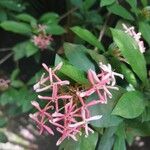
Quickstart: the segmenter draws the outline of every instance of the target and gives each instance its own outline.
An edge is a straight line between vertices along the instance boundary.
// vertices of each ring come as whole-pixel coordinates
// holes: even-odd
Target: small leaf
[[[83,7],[87,10],[93,6],[96,1],[97,0],[85,0],[83,4]]]
[[[134,74],[126,65],[122,63],[121,66],[121,71],[127,81],[135,87],[139,86],[138,85],[136,78]]]
[[[116,1],[114,0],[101,0],[100,3],[100,4],[101,7],[105,6],[110,5]]]
[[[1,23],[0,26],[7,31],[9,31],[20,34],[27,35],[31,35],[31,27],[27,24],[19,22],[13,21],[5,21]]]
[[[73,27],[70,29],[82,39],[89,43],[90,44],[98,48],[103,51],[104,51],[104,47],[102,46],[101,42],[99,42],[95,36],[92,34],[94,33],[92,33],[86,29],[84,29],[78,26],[74,26],[76,27]]]
[[[95,70],[95,66],[94,65],[87,56],[87,48],[81,45],[79,45],[68,43],[66,43],[64,44],[65,54],[70,63],[76,67],[80,70],[87,71],[90,69]]]
[[[98,66],[99,64],[99,62],[101,62],[105,64],[107,63],[107,60],[105,56],[98,53],[94,51],[90,50],[86,51],[88,52],[92,59],[96,62],[97,62]]]
[[[144,104],[143,97],[141,93],[137,91],[130,91],[132,92],[128,92],[124,94],[123,95],[118,102],[113,111],[112,114],[121,116],[122,117],[127,118],[129,119],[138,117],[144,110],[144,106],[145,108]]]
[[[38,52],[38,48],[32,43],[34,42],[28,41],[26,43],[25,52],[27,57],[29,57],[33,55]]]
[[[115,3],[107,7],[108,11],[110,11],[110,12],[123,18],[129,20],[134,20],[133,16],[130,14],[131,13],[119,4]]]
[[[46,13],[40,17],[40,22],[48,24],[55,24],[56,25],[58,23],[59,15],[55,13]]]
[[[24,86],[24,83],[20,80],[15,80],[11,81],[11,86],[15,88],[19,88]]]
[[[147,75],[146,64],[145,59],[142,53],[139,51],[138,46],[134,39],[127,34],[120,30],[115,29],[111,29],[113,37],[113,38],[115,42],[119,48],[122,54],[131,66],[133,70],[142,81],[146,84],[147,80]]]
[[[18,76],[20,72],[19,68],[17,68],[14,70],[13,71],[11,74],[11,78],[10,76],[11,80],[11,81],[16,79]]]

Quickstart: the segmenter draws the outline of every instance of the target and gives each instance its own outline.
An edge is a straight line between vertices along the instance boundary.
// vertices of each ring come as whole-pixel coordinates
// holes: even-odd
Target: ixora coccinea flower
[[[89,136],[89,132],[94,133],[94,130],[87,125],[91,123],[89,122],[95,121],[101,119],[102,115],[98,114],[94,116],[91,115],[89,108],[95,105],[99,105],[102,103],[107,104],[107,99],[112,97],[111,91],[110,93],[109,89],[119,90],[115,87],[116,81],[115,76],[118,76],[122,78],[124,76],[120,74],[113,71],[110,64],[106,65],[100,63],[99,65],[101,72],[97,74],[96,72],[90,69],[88,70],[87,75],[90,84],[87,89],[76,90],[75,93],[70,92],[70,83],[68,80],[64,80],[60,79],[57,75],[57,70],[58,72],[61,68],[63,64],[61,61],[54,69],[50,68],[45,64],[42,64],[47,74],[46,78],[44,73],[41,78],[40,81],[35,84],[34,87],[35,92],[39,93],[43,92],[45,93],[47,92],[52,94],[48,95],[38,95],[38,98],[42,101],[47,103],[42,109],[38,102],[32,100],[31,104],[38,110],[35,114],[29,114],[30,118],[35,121],[37,125],[40,130],[40,134],[46,131],[50,134],[53,135],[56,133],[49,127],[53,125],[56,129],[61,135],[61,136],[55,145],[58,145],[63,142],[67,138],[71,138],[76,141],[78,140],[76,134],[82,134],[82,131],[85,131],[85,137]],[[87,103],[87,98],[92,94],[96,94],[99,99],[94,99]]]
[[[53,40],[52,36],[51,35],[47,35],[46,32],[46,30],[47,26],[45,25],[40,25],[39,23],[38,28],[38,35],[34,35],[32,38],[32,42],[35,43],[33,44],[42,50],[46,49],[51,43]]]
[[[129,34],[132,38],[133,37],[137,44],[141,53],[144,53],[145,51],[144,43],[141,39],[141,33],[140,32],[136,33],[135,30],[135,28],[133,27],[134,26],[128,27],[124,24],[122,24],[123,27],[125,31],[125,33]]]

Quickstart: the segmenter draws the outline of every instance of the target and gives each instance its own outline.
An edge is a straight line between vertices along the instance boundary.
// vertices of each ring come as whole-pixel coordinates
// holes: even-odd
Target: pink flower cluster
[[[106,65],[100,63],[101,73],[98,74],[94,71],[90,69],[88,72],[88,78],[90,85],[88,89],[82,89],[81,91],[77,90],[73,93],[69,92],[70,89],[69,84],[70,84],[68,80],[61,80],[55,73],[61,68],[63,64],[59,63],[54,69],[50,68],[45,64],[42,65],[48,74],[46,78],[44,73],[40,81],[34,85],[34,89],[37,93],[45,91],[51,92],[51,96],[46,96],[38,95],[38,98],[46,102],[45,108],[41,108],[38,102],[32,100],[32,105],[38,110],[36,113],[28,115],[36,122],[39,129],[41,133],[46,130],[49,134],[54,135],[54,131],[51,129],[50,124],[54,126],[61,135],[60,139],[57,141],[56,145],[59,145],[63,140],[67,138],[71,138],[77,141],[76,135],[79,134],[80,136],[82,128],[85,131],[85,136],[89,136],[89,132],[95,132],[87,125],[92,121],[100,119],[102,115],[91,116],[89,108],[95,105],[102,103],[107,103],[107,97],[111,98],[112,94],[110,93],[109,89],[113,89],[118,90],[118,88],[114,86],[116,83],[115,76],[119,76],[119,77],[123,78],[123,75],[117,73],[112,71],[110,64]],[[97,93],[97,98],[87,103],[86,99],[93,93]]]
[[[43,25],[38,25],[38,30],[39,34],[38,35],[34,35],[32,40],[35,45],[41,49],[42,49],[42,50],[47,48],[53,40],[54,39],[50,36],[52,35],[48,35],[47,36],[46,31],[47,26]]]
[[[140,32],[136,33],[135,30],[136,29],[132,26],[133,27],[128,27],[124,24],[122,24],[123,27],[125,31],[125,33],[129,34],[130,36],[134,38],[134,39],[138,45],[140,52],[143,53],[145,52],[145,49],[143,41],[139,40],[141,39],[141,33]]]

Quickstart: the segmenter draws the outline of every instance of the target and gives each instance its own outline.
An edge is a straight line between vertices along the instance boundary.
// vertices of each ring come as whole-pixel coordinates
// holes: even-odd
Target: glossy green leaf
[[[150,45],[150,35],[148,31],[150,31],[150,25],[148,23],[144,22],[139,22],[139,30],[142,34],[142,35],[149,45]]]
[[[114,0],[100,0],[100,5],[101,7],[105,6],[110,5],[116,1]]]
[[[124,92],[125,91],[121,88],[120,87],[119,91],[111,90],[112,95],[112,99],[108,99],[108,100],[107,104],[98,104],[90,108],[91,116],[100,115],[102,115],[102,118],[98,120],[91,122],[91,126],[92,124],[93,126],[101,128],[104,127],[116,126],[121,122],[123,121],[122,118],[111,114],[113,109],[117,102],[120,98]],[[88,101],[90,101],[97,98],[95,94],[91,95],[88,99]]]
[[[22,13],[18,15],[17,14],[16,18],[22,21],[29,22],[30,23],[31,22],[35,22],[36,23],[37,22],[36,19],[32,16],[26,13]]]
[[[129,20],[134,20],[133,16],[130,14],[130,12],[120,5],[116,3],[113,4],[107,7],[108,11],[110,11],[110,12],[123,18]]]
[[[119,100],[114,109],[113,110],[112,114],[121,116],[122,117],[132,119],[130,118],[135,118],[139,116],[144,110],[144,102],[143,97],[141,93],[137,91],[130,91],[132,92],[128,92],[124,94],[123,95]]]
[[[97,142],[98,138],[98,134],[96,133],[92,134],[90,134],[86,139],[84,134],[83,134],[80,136],[78,136],[78,141],[74,141],[71,139],[67,140],[67,139],[60,145],[59,150],[94,150],[96,147]]]
[[[115,42],[119,48],[122,54],[127,61],[131,66],[133,70],[141,80],[145,83],[147,82],[147,77],[146,64],[145,59],[143,55],[139,50],[137,44],[134,39],[122,31],[120,30],[115,29],[111,29],[113,37],[113,38]]]
[[[89,43],[90,44],[98,48],[102,51],[104,51],[104,47],[102,46],[101,42],[99,42],[95,36],[96,35],[92,35],[94,34],[92,33],[86,29],[84,29],[78,26],[74,26],[76,27],[73,27],[70,29],[82,39]]]
[[[20,34],[27,35],[31,35],[31,27],[27,24],[19,22],[13,21],[5,21],[1,23],[0,26],[1,27],[7,31],[9,31]]]
[[[87,55],[87,50],[88,52],[87,48],[82,45],[73,44],[69,43],[66,43],[64,44],[65,54],[70,63],[76,67],[80,70],[87,71],[90,69],[95,70],[95,67],[91,60],[89,59]]]
[[[60,70],[60,72],[67,76],[73,80],[80,84],[88,84],[88,80],[87,80],[84,72],[73,66],[69,64],[64,64]]]
[[[47,24],[46,32],[49,34],[55,35],[59,35],[65,33],[65,29],[59,25],[52,24],[51,26],[51,24]]]

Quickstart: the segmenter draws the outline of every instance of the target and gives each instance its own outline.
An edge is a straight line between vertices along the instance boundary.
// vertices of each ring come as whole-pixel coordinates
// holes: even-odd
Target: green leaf
[[[114,0],[101,0],[100,3],[100,4],[101,7],[105,6],[110,5],[116,1]]]
[[[91,126],[92,125],[99,128],[105,127],[116,126],[121,122],[122,122],[122,118],[111,114],[114,107],[117,102],[124,92],[124,89],[121,88],[117,91],[113,90],[109,91],[112,93],[112,99],[108,99],[108,100],[107,104],[99,104],[94,106],[90,108],[91,116],[100,115],[102,115],[102,118],[96,121],[91,122]],[[87,100],[88,101],[90,101],[94,99],[97,99],[97,96],[94,94],[90,96]]]
[[[83,4],[83,7],[87,10],[93,6],[96,1],[97,0],[85,0]]]
[[[86,139],[84,134],[82,134],[82,135],[78,137],[78,141],[73,141],[72,139],[66,140],[60,145],[59,150],[94,150],[96,147],[97,142],[98,138],[98,134],[96,134],[98,133],[90,134]]]
[[[150,50],[149,50],[144,53],[145,59],[147,64],[150,64]]]
[[[125,138],[126,134],[125,136],[125,130],[124,123],[121,123],[118,127],[118,128],[115,134],[116,134],[116,136],[114,144],[113,150],[126,150]]]
[[[122,117],[130,119],[138,117],[144,110],[144,106],[145,108],[144,104],[143,97],[141,93],[137,91],[132,91],[128,92],[124,94],[123,95],[118,102],[113,111],[112,114],[121,116]]]
[[[107,127],[103,135],[100,140],[98,147],[98,150],[112,150],[112,147],[114,143],[114,138],[115,140],[114,135],[115,131],[116,133],[117,127],[109,127],[108,129]]]
[[[24,86],[24,83],[20,80],[15,80],[11,81],[11,86],[15,88],[19,88]]]
[[[101,15],[100,15],[98,11],[95,10],[91,10],[91,11],[86,12],[85,16],[86,14],[85,18],[86,16],[85,20],[86,18],[85,22],[88,24],[90,24],[94,26],[98,26],[103,23],[103,19]]]
[[[32,43],[34,42],[28,41],[26,42],[26,46],[24,50],[25,50],[25,53],[27,57],[29,57],[33,55],[38,52],[38,48]]]
[[[82,39],[89,43],[90,44],[98,48],[102,51],[104,51],[104,48],[102,44],[101,45],[101,41],[100,43],[95,36],[92,34],[94,33],[92,33],[86,29],[84,29],[78,26],[74,26],[76,27],[73,27],[70,29]]]
[[[91,60],[88,58],[87,53],[88,52],[86,47],[82,46],[83,45],[79,45],[68,43],[66,43],[64,44],[65,54],[70,63],[76,67],[80,70],[87,71],[90,69],[95,70],[95,67]]]
[[[29,23],[34,22],[36,23],[37,22],[36,19],[32,16],[26,13],[24,13],[17,15],[16,18],[22,21],[29,22]]]
[[[142,5],[145,7],[148,5],[148,0],[141,0]]]
[[[146,64],[145,59],[142,53],[139,51],[138,46],[134,39],[127,34],[120,30],[115,29],[111,29],[113,37],[113,38],[115,42],[119,48],[122,54],[125,58],[127,61],[131,66],[133,70],[141,80],[145,83],[147,82],[147,75]]]
[[[122,63],[121,66],[121,71],[125,78],[128,82],[129,83],[131,84],[135,87],[139,86],[138,85],[136,78],[134,74],[126,65]]]
[[[99,62],[101,62],[105,64],[107,63],[107,60],[105,56],[100,54],[96,52],[91,50],[87,50],[88,53],[95,62],[99,65]]]
[[[6,135],[2,132],[0,132],[0,142],[3,143],[7,143],[8,141],[8,139]]]
[[[40,17],[40,22],[48,24],[55,24],[56,25],[57,24],[59,19],[59,15],[55,13],[46,13]]]
[[[150,107],[146,107],[142,115],[142,122],[146,121],[150,121]]]
[[[23,43],[20,43],[14,46],[12,50],[14,51],[14,60],[18,60],[24,57],[25,57],[26,54],[24,49],[26,46],[26,42],[21,42]]]
[[[81,7],[83,7],[83,0],[70,0],[73,5],[80,8]]]
[[[132,134],[132,137],[140,136],[144,137],[146,136],[150,136],[150,124],[149,126],[150,122],[150,121],[142,122],[141,121],[141,120],[136,119],[132,120],[134,119],[130,120],[127,120],[126,123],[126,134],[127,136],[131,136]]]
[[[59,25],[52,24],[51,26],[51,24],[47,24],[46,32],[49,34],[56,35],[60,35],[65,33],[65,29]]]
[[[68,64],[64,64],[60,70],[60,72],[67,76],[73,80],[80,84],[88,84],[88,81],[85,76],[84,72],[73,66]]]
[[[21,5],[23,4],[16,2],[18,1],[10,0],[0,0],[0,6],[4,7],[10,10],[17,11],[15,12],[20,12],[24,10],[25,9],[24,5]]]
[[[55,65],[60,64],[58,63],[63,62],[63,65],[59,71],[59,72],[64,74],[66,76],[80,84],[87,84],[89,83],[86,77],[85,78],[85,73],[77,68],[68,63],[69,62],[64,60],[58,55],[56,55],[55,61]]]
[[[128,2],[129,4],[132,8],[136,8],[137,6],[137,0],[126,0],[127,4]]]
[[[35,46],[34,45],[31,41],[26,41],[21,43],[20,43],[16,45],[13,47],[14,55],[14,59],[17,60],[18,60],[26,56],[27,57],[29,57],[35,54],[38,50],[39,49]]]
[[[113,4],[107,7],[108,11],[110,11],[110,12],[123,18],[128,20],[132,20],[133,22],[134,19],[132,15],[131,16],[130,12],[120,5],[116,3]]]
[[[14,70],[13,71],[11,74],[11,78],[10,76],[11,80],[11,81],[16,79],[18,76],[20,72],[19,68],[17,68]]]
[[[0,26],[7,31],[9,31],[20,34],[27,35],[31,35],[31,27],[27,24],[19,22],[13,21],[5,21],[1,23]]]
[[[0,117],[0,128],[1,128],[5,127],[8,121],[6,118],[2,117]]]
[[[4,21],[7,20],[7,15],[5,11],[1,9],[0,12],[0,21]]]
[[[150,25],[148,23],[144,22],[139,22],[139,30],[142,34],[142,35],[149,45],[150,45],[150,35],[148,31],[150,31]]]

